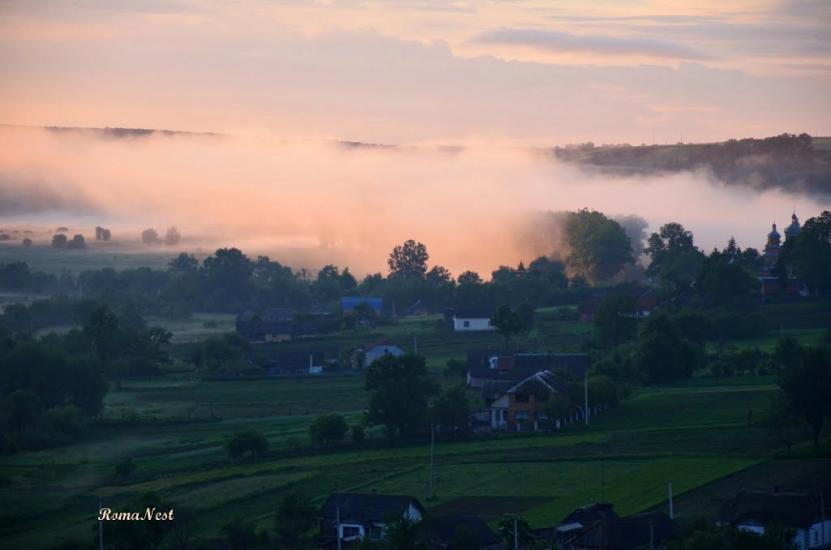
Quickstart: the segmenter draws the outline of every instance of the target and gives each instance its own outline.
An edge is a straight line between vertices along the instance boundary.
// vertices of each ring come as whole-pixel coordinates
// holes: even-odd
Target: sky
[[[794,209],[805,219],[828,207],[819,198],[721,185],[705,173],[689,172],[657,177],[603,178],[531,153],[531,148],[592,141],[597,144],[702,142],[803,132],[831,137],[831,1],[803,0],[428,1],[162,0],[0,0],[0,157],[0,228],[50,230],[61,224],[90,236],[96,224],[111,227],[119,239],[135,240],[142,228],[179,226],[186,246],[235,246],[314,267],[331,260],[360,272],[384,271],[388,250],[409,237],[425,242],[435,261],[457,273],[472,268],[486,275],[497,266],[556,252],[556,245],[543,238],[524,239],[522,223],[540,212],[594,208],[613,216],[640,216],[652,232],[669,220],[684,223],[707,251],[735,235],[740,245],[761,248],[773,220],[784,226]],[[111,140],[89,135],[46,132],[41,126],[156,128],[222,134],[221,138],[181,135]],[[395,149],[345,149],[337,140],[400,145]]]
[[[831,2],[823,0],[739,0],[491,1],[405,0],[365,1],[225,0],[0,0],[0,123],[20,125],[113,126],[223,132],[311,139],[333,138],[382,143],[513,143],[553,145],[587,141],[598,143],[697,142],[805,131],[814,135],[831,135]]]

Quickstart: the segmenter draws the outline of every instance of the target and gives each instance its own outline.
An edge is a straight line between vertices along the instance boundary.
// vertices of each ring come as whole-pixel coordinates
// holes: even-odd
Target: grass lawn
[[[125,411],[133,411],[150,421],[98,428],[96,436],[82,443],[62,448],[0,457],[0,537],[7,547],[40,548],[66,540],[87,541],[93,532],[98,499],[114,508],[149,490],[178,506],[199,510],[205,534],[214,533],[234,517],[253,517],[263,528],[271,528],[273,510],[281,494],[298,489],[320,502],[332,491],[373,491],[411,494],[436,510],[473,510],[487,520],[504,511],[521,511],[536,527],[554,524],[573,508],[600,499],[613,502],[623,514],[656,506],[665,498],[667,481],[672,481],[677,495],[770,459],[776,450],[773,435],[753,422],[748,426],[748,411],[760,418],[774,389],[769,380],[751,380],[691,381],[670,387],[644,389],[617,407],[595,418],[589,426],[575,425],[553,434],[506,435],[495,439],[437,443],[435,450],[435,500],[428,493],[429,444],[384,447],[372,442],[363,448],[346,445],[330,450],[309,448],[305,431],[316,414],[339,410],[355,423],[367,402],[361,377],[224,382],[132,383],[108,394],[106,416],[117,421]],[[253,426],[265,432],[272,449],[268,457],[255,462],[233,462],[226,459],[222,444],[235,430]],[[113,463],[128,456],[138,464],[135,473],[123,481],[113,474]],[[48,516],[50,530],[40,528]]]

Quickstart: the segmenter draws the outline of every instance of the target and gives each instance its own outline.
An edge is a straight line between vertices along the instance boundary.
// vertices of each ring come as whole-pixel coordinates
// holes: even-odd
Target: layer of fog
[[[359,273],[386,270],[385,259],[391,248],[409,237],[426,243],[433,262],[447,266],[455,275],[468,268],[487,274],[499,265],[527,261],[540,254],[557,254],[559,231],[549,224],[537,224],[538,212],[593,208],[624,220],[632,235],[642,232],[644,218],[652,231],[666,221],[678,221],[693,231],[701,247],[723,246],[732,234],[742,246],[762,247],[771,222],[786,223],[793,209],[807,218],[822,209],[813,199],[714,185],[705,174],[685,173],[656,178],[589,176],[576,167],[558,163],[530,150],[482,143],[451,150],[427,145],[393,148],[364,148],[326,142],[292,142],[246,137],[152,136],[115,140],[86,135],[0,127],[0,228],[39,231],[64,225],[91,238],[96,224],[112,228],[115,242],[138,242],[141,230],[152,226],[162,234],[168,226],[177,226],[183,233],[182,249],[209,251],[218,246],[236,246],[253,255],[262,253],[292,265],[314,268],[330,261]]]

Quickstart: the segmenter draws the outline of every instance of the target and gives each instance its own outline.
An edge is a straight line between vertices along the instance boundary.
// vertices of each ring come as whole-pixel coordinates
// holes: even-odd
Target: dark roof
[[[741,491],[735,497],[724,502],[717,513],[717,522],[724,524],[735,525],[746,522],[767,525],[773,524],[785,527],[805,527],[811,525],[820,512],[820,500],[808,494],[761,491]]]
[[[625,550],[637,548],[647,548],[678,535],[678,528],[674,521],[665,516],[661,519],[656,515],[642,518],[634,517],[596,522],[593,526],[577,535],[573,541],[575,546],[585,548],[601,548],[611,550]]]
[[[472,516],[436,516],[429,519],[429,529],[431,541],[439,544],[443,547],[452,542],[457,533],[460,528],[465,528],[471,531],[478,539],[480,545],[492,545],[500,543],[502,540],[499,535],[489,528],[487,524],[480,518]]]
[[[345,493],[333,493],[327,498],[320,511],[321,516],[326,519],[334,521],[339,516],[341,522],[352,520],[360,523],[371,522],[384,522],[401,518],[410,505],[414,505],[423,514],[424,510],[419,501],[412,496]]]
[[[549,370],[556,374],[558,370],[563,371],[568,375],[576,379],[583,379],[589,368],[588,355],[580,353],[568,354],[530,353],[509,353],[500,355],[499,352],[486,352],[474,351],[468,353],[468,367],[471,377],[492,380],[510,380],[517,381],[522,380],[542,370]],[[501,357],[509,356],[513,357],[513,366],[508,369],[491,369],[489,359],[494,356]]]
[[[612,503],[593,503],[588,505],[578,508],[562,520],[560,524],[577,523],[587,526],[604,519],[620,519],[614,510]]]

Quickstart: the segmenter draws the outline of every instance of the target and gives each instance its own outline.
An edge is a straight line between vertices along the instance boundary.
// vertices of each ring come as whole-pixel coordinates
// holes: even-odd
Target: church
[[[779,278],[773,274],[782,246],[781,236],[777,229],[777,225],[773,222],[772,229],[767,236],[767,240],[762,257],[762,263],[760,276],[761,290],[763,301],[773,297],[794,297],[807,295],[804,285],[798,280],[789,276],[787,284],[783,286]],[[798,217],[794,211],[791,217],[791,224],[784,230],[786,242],[799,235],[801,228]]]

